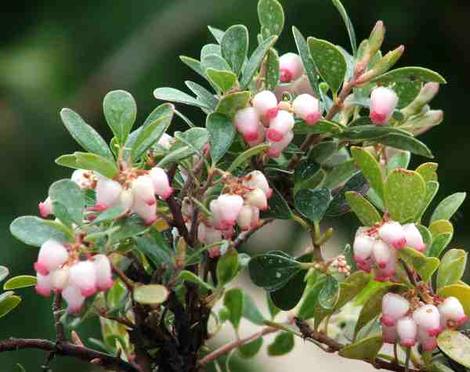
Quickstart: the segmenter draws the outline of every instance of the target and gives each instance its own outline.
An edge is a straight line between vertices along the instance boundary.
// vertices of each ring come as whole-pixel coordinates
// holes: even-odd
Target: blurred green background
[[[25,247],[10,237],[8,225],[15,216],[37,213],[37,203],[46,196],[48,185],[54,180],[68,176],[70,172],[55,165],[53,160],[61,154],[73,152],[77,147],[60,123],[58,112],[61,107],[72,107],[107,137],[101,107],[102,96],[110,89],[124,89],[130,91],[138,102],[140,122],[157,104],[151,93],[156,87],[169,86],[184,89],[184,79],[199,79],[177,59],[182,54],[197,57],[201,46],[212,40],[206,27],[207,23],[223,29],[236,22],[249,26],[253,46],[258,29],[255,0],[84,0],[78,1],[20,0],[3,3],[0,18],[0,162],[2,164],[0,234],[3,238],[0,250],[0,263],[9,267],[14,274],[31,273],[36,249]],[[470,2],[461,0],[343,0],[354,23],[359,40],[366,37],[377,19],[383,19],[388,31],[385,50],[404,43],[406,51],[400,64],[425,66],[442,73],[448,81],[432,106],[445,110],[445,123],[424,136],[440,163],[439,176],[443,182],[439,193],[441,198],[452,192],[467,190],[470,165],[467,88],[470,84],[470,38],[468,34],[468,21],[470,17]],[[347,47],[347,36],[341,20],[329,0],[285,0],[286,26],[278,46],[280,53],[294,49],[289,27],[294,24],[306,35],[324,38]],[[51,337],[53,329],[48,300],[36,297],[31,289],[23,290],[23,304],[19,309],[0,321],[0,337]],[[35,350],[0,354],[0,371],[14,371],[16,361],[21,361],[28,371],[39,371],[45,355]],[[468,239],[466,211],[470,212],[469,200],[456,217],[456,233],[453,245],[464,246]],[[54,364],[54,371],[86,371],[86,366],[61,360]],[[84,324],[83,339],[94,333],[93,323]],[[197,121],[202,118],[198,112],[181,108]]]

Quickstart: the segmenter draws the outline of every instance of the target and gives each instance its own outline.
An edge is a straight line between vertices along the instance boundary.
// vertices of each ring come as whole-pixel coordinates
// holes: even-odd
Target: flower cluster
[[[359,269],[368,272],[375,268],[376,280],[383,281],[390,280],[395,274],[397,261],[396,252],[406,246],[413,248],[422,253],[426,248],[421,235],[415,224],[411,223],[403,225],[395,221],[388,221],[378,226],[368,227],[360,227],[357,231],[353,245],[354,259]]]
[[[399,342],[403,347],[412,347],[418,342],[424,351],[432,351],[437,347],[436,338],[445,328],[457,328],[465,323],[468,319],[460,302],[456,297],[449,297],[442,300],[438,298],[433,298],[433,303],[429,303],[425,304],[414,298],[410,301],[401,295],[392,293],[387,293],[382,300],[382,313],[381,320],[384,342],[391,343],[395,343]]]
[[[113,286],[112,273],[111,264],[107,256],[102,254],[88,255],[87,259],[81,259],[81,243],[66,244],[50,239],[43,243],[39,251],[37,260],[34,265],[37,277],[36,291],[39,294],[46,297],[50,295],[52,291],[60,293],[67,303],[69,313],[75,313],[79,312],[86,298],[92,296],[98,291],[105,291]]]

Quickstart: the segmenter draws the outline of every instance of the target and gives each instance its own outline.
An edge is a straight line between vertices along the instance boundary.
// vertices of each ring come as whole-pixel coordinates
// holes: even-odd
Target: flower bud
[[[397,294],[393,293],[386,293],[382,299],[382,312],[381,323],[386,326],[390,327],[395,325],[398,320],[403,317],[407,314],[410,308],[410,304],[408,300],[401,296]]]
[[[259,137],[259,132],[260,120],[258,112],[254,107],[248,107],[237,111],[234,118],[234,123],[237,130],[243,137],[245,141],[249,142],[257,140]]]
[[[243,185],[247,187],[252,189],[259,188],[264,192],[267,198],[270,198],[272,194],[272,190],[269,186],[269,184],[265,176],[262,172],[258,170],[254,170],[247,174],[243,179]]]
[[[418,340],[424,352],[430,352],[437,348],[437,341],[435,336],[430,336],[427,331],[424,330],[419,327],[418,328]]]
[[[103,210],[108,208],[112,206],[119,201],[120,193],[121,195],[122,188],[121,184],[116,181],[106,178],[102,176],[99,176],[97,181],[96,188],[96,202],[95,209],[99,210]]]
[[[406,117],[420,113],[425,105],[429,103],[437,94],[440,86],[439,83],[432,82],[428,82],[422,87],[417,97],[407,106],[401,109],[401,113]]]
[[[253,147],[257,145],[262,143],[265,139],[265,127],[260,123],[258,126],[257,130],[258,130],[256,139],[250,141],[245,139],[245,140],[249,147]]]
[[[135,213],[144,221],[145,225],[149,226],[153,224],[157,218],[156,213],[157,209],[156,208],[156,203],[150,205],[138,198],[134,198],[134,201],[132,207],[132,211]]]
[[[211,244],[222,240],[222,233],[221,231],[214,228],[203,223],[198,224],[198,240],[203,243],[206,244]]]
[[[375,239],[365,233],[365,229],[361,228],[357,231],[353,245],[354,258],[356,262],[365,262],[372,254],[373,246],[375,242]]]
[[[380,240],[376,240],[374,243],[372,253],[375,261],[378,267],[384,269],[390,261],[394,259],[394,257],[391,249],[384,241]]]
[[[119,202],[120,205],[125,211],[130,210],[133,204],[134,200],[134,195],[132,190],[130,189],[124,189],[121,193],[120,195]]]
[[[370,118],[373,123],[377,125],[382,125],[387,123],[390,119],[397,105],[398,101],[398,97],[395,92],[391,89],[386,87],[378,87],[373,90],[371,94],[370,111]]]
[[[301,59],[297,54],[293,53],[286,53],[279,57],[280,79],[281,83],[288,83],[299,78],[304,72],[304,68]]]
[[[172,136],[167,134],[168,133],[163,133],[163,134],[158,141],[157,144],[163,148],[167,150],[170,148],[173,140],[173,138]]]
[[[50,274],[46,275],[43,275],[38,272],[36,274],[37,281],[35,287],[36,293],[44,297],[48,297],[50,295],[52,288],[52,286]]]
[[[165,200],[174,192],[170,184],[167,173],[163,169],[159,167],[154,167],[150,170],[149,175],[153,182],[154,192],[160,197]]]
[[[417,332],[417,325],[411,317],[407,316],[402,318],[398,320],[396,325],[397,331],[400,341],[400,345],[404,347],[412,347],[416,344]]]
[[[465,313],[465,312],[461,303],[457,298],[453,297],[447,297],[438,307],[439,312],[441,317],[441,325],[444,327],[457,327],[462,325],[467,322],[468,318]]]
[[[105,291],[109,289],[113,286],[112,271],[111,264],[107,256],[103,254],[98,254],[93,257],[93,262],[95,270],[96,280],[96,284],[97,288],[101,291]]]
[[[381,282],[392,280],[392,279],[396,272],[396,267],[397,263],[396,258],[396,253],[391,248],[390,250],[392,254],[392,258],[386,263],[385,267],[379,267],[376,272],[375,279],[377,281],[383,281]]]
[[[55,291],[61,291],[68,285],[69,275],[69,268],[68,266],[64,266],[61,268],[57,269],[50,273],[51,282],[52,288]]]
[[[35,270],[42,275],[46,275],[50,272],[60,267],[67,261],[69,257],[68,252],[65,246],[54,240],[50,239],[42,244],[38,254],[38,258],[34,265]]]
[[[94,175],[92,171],[80,169],[78,169],[73,172],[71,176],[71,180],[77,184],[81,189],[93,189],[96,181],[96,177]]]
[[[414,311],[412,316],[415,322],[416,322],[420,329],[425,330],[429,336],[437,336],[441,332],[440,321],[440,314],[436,306],[429,304],[427,304],[420,307]]]
[[[96,273],[94,264],[90,261],[80,261],[71,266],[69,272],[69,278],[70,286],[75,287],[79,289],[82,296],[87,297],[91,296],[95,294],[97,290],[96,283]]]
[[[278,142],[274,142],[270,144],[270,147],[267,152],[267,156],[271,158],[275,158],[279,157],[281,153],[290,143],[294,137],[294,135],[292,131],[288,131],[284,136],[282,140]]]
[[[385,32],[385,28],[383,22],[379,20],[380,21],[377,21],[369,37],[368,42],[368,59],[372,58],[380,49],[382,45],[384,38]]]
[[[405,49],[403,45],[401,45],[394,50],[389,52],[384,56],[374,65],[372,69],[364,73],[356,80],[356,84],[360,86],[365,84],[375,77],[387,71],[399,60],[403,53]]]
[[[255,207],[248,205],[245,204],[242,208],[237,218],[237,223],[241,230],[246,231],[251,229],[257,226],[259,222],[259,209]]]
[[[383,342],[386,343],[394,344],[398,341],[398,336],[396,326],[386,326],[382,324],[382,332]]]
[[[420,252],[424,252],[426,248],[426,247],[423,241],[421,234],[418,229],[414,223],[411,223],[403,225],[403,230],[405,237],[406,241],[406,245],[415,249]]]
[[[47,197],[44,201],[39,203],[38,206],[40,216],[44,218],[48,217],[48,216],[53,214],[53,208],[52,201],[50,197]]]
[[[228,194],[222,194],[215,200],[211,201],[210,205],[210,209],[213,215],[214,223],[215,227],[220,230],[224,230],[231,229],[235,223],[236,219],[242,208],[244,201],[242,197],[238,195]]]
[[[280,110],[275,118],[270,121],[269,126],[266,132],[266,136],[269,141],[274,142],[278,142],[282,141],[284,137],[287,133],[293,129],[295,122],[294,118],[292,114],[284,110]]]
[[[406,245],[406,241],[405,234],[403,228],[399,223],[394,221],[390,221],[383,224],[379,229],[378,233],[380,238],[386,243],[396,249],[403,249]]]
[[[245,194],[244,198],[246,203],[251,206],[255,207],[261,210],[266,210],[268,207],[267,198],[264,192],[259,188],[256,188],[251,191]]]
[[[85,297],[81,293],[80,289],[72,285],[68,285],[62,292],[62,296],[67,303],[67,313],[74,314],[79,313],[85,301]]]
[[[132,185],[132,189],[134,197],[134,200],[144,201],[143,202],[148,205],[154,205],[156,202],[154,191],[154,183],[152,178],[148,175],[143,175],[138,177],[133,181]]]
[[[268,121],[272,119],[277,116],[278,110],[278,104],[277,99],[273,92],[265,90],[258,93],[253,97],[252,104],[256,111],[258,112],[259,116]]]
[[[309,94],[302,94],[297,96],[292,103],[292,108],[296,116],[304,120],[306,124],[310,125],[314,125],[321,117],[321,112],[319,103],[318,99],[313,96]]]

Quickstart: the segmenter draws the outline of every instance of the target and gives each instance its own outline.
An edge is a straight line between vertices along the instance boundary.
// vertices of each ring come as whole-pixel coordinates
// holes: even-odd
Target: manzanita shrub
[[[333,1],[346,25],[351,44],[349,50],[315,37],[305,38],[297,28],[291,28],[297,50],[280,55],[274,46],[284,27],[284,12],[277,0],[260,0],[257,7],[261,28],[255,45],[250,47],[247,27],[238,24],[224,30],[208,28],[215,40],[202,48],[200,58],[180,57],[205,83],[185,82],[191,94],[171,88],[156,88],[153,96],[162,102],[136,130],[136,104],[130,93],[120,90],[109,92],[103,100],[104,117],[113,135],[110,145],[72,109],[63,109],[60,114],[64,125],[83,150],[58,157],[56,164],[74,169],[71,178],[53,182],[44,201],[39,204],[39,216],[22,216],[11,222],[11,234],[27,245],[39,248],[34,268],[36,276],[21,275],[7,280],[0,298],[0,315],[4,315],[22,301],[12,290],[34,285],[39,296],[53,297],[56,340],[12,339],[0,341],[0,351],[35,348],[47,351],[46,370],[56,354],[77,358],[117,371],[196,371],[214,366],[230,368],[230,356],[252,357],[261,349],[264,335],[276,334],[266,349],[272,357],[289,353],[297,338],[345,358],[358,359],[377,367],[397,371],[462,371],[470,367],[470,341],[462,329],[470,312],[470,287],[462,281],[467,255],[463,249],[447,249],[453,234],[451,218],[465,198],[465,193],[450,194],[428,213],[438,189],[437,163],[426,162],[409,170],[410,157],[432,158],[431,150],[416,137],[442,122],[443,111],[430,109],[430,103],[445,80],[437,73],[422,67],[394,67],[404,51],[403,45],[385,53],[381,51],[385,30],[382,22],[377,22],[369,37],[357,45],[353,27],[340,0]],[[293,220],[311,237],[311,244],[298,258],[276,249],[276,241],[269,241],[271,251],[251,257],[239,249],[257,230],[276,220]],[[340,247],[324,247],[333,235],[333,218],[351,212],[357,216],[356,235]],[[254,284],[266,290],[268,313],[260,308],[234,280],[246,270]],[[79,327],[83,319],[99,318],[103,339],[81,340]],[[234,328],[234,340],[215,349],[206,345],[226,322]],[[205,124],[193,122],[174,108],[179,104],[198,107],[205,114]],[[259,326],[258,332],[242,338],[238,332],[242,318]],[[189,128],[183,131],[172,131],[173,117],[180,116]],[[1,269],[2,280],[9,274],[6,268]]]

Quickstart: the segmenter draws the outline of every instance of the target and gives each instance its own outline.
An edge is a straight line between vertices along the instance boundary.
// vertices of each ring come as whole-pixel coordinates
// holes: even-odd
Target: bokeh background
[[[25,246],[11,238],[7,227],[15,216],[37,213],[36,204],[45,197],[49,183],[69,175],[69,171],[54,164],[54,158],[78,149],[59,121],[59,108],[70,106],[108,138],[101,109],[102,96],[110,89],[124,89],[130,91],[138,102],[140,123],[157,104],[151,93],[156,87],[169,86],[184,89],[184,79],[199,79],[177,59],[180,54],[198,57],[201,45],[213,41],[205,25],[209,24],[223,29],[234,23],[243,23],[249,27],[253,46],[258,29],[255,0],[95,0],[65,1],[43,0],[3,1],[0,12],[0,227],[0,263],[9,267],[14,274],[31,273],[36,250]],[[439,161],[439,177],[443,181],[439,194],[440,198],[456,191],[469,190],[470,163],[468,87],[470,83],[470,38],[468,32],[470,2],[462,0],[343,0],[354,23],[359,40],[367,36],[376,19],[382,19],[388,28],[385,50],[404,43],[406,50],[400,64],[425,66],[442,73],[448,82],[432,106],[445,110],[445,123],[424,136]],[[286,26],[278,46],[280,52],[295,50],[289,27],[294,24],[306,35],[324,38],[347,47],[347,36],[341,20],[329,0],[285,0]],[[0,337],[52,337],[52,324],[49,301],[36,296],[28,289],[23,291],[23,303],[19,309],[0,320]],[[35,350],[0,354],[0,371],[14,371],[16,362],[21,362],[28,371],[39,371],[45,355]],[[453,246],[464,247],[470,238],[465,228],[469,221],[470,205],[469,199],[455,218],[456,230]],[[308,351],[300,355],[306,362],[299,364],[299,354],[279,358],[270,371],[284,371],[295,359],[298,371],[310,369],[315,360],[309,357]],[[59,359],[53,366],[54,371],[88,371],[88,366]],[[96,333],[96,325],[91,321],[84,323],[81,333],[84,340]],[[260,238],[257,242],[259,249],[274,249],[271,238],[269,248]],[[341,364],[350,370],[363,371],[363,365]],[[198,112],[182,108],[197,121],[203,119]],[[241,370],[264,370],[259,362]],[[286,245],[286,236],[292,236],[287,229],[278,242]]]

